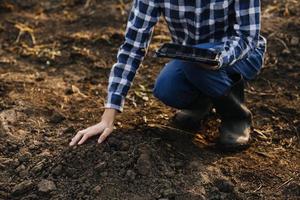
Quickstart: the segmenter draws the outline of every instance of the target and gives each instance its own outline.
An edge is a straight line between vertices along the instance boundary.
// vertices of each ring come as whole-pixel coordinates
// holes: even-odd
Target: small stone
[[[128,151],[130,147],[129,142],[127,141],[123,141],[121,144],[120,150],[124,151]]]
[[[135,172],[131,170],[127,170],[126,174],[126,178],[131,181],[135,180],[136,176],[136,173]]]
[[[32,144],[28,147],[30,150],[34,150],[38,149],[38,146],[37,146],[33,144]]]
[[[20,153],[19,157],[18,155],[19,161],[24,162],[28,161],[32,156],[32,154],[31,153],[26,151],[27,152],[25,152]]]
[[[107,177],[108,176],[108,172],[103,172],[99,174],[101,175],[99,176],[103,177]]]
[[[52,191],[56,190],[56,186],[54,182],[50,180],[42,179],[44,180],[41,180],[38,184],[38,190],[39,192],[48,193]]]
[[[184,166],[184,163],[180,161],[177,161],[175,164],[176,169],[177,168],[180,168]]]
[[[62,132],[66,134],[67,133],[75,133],[76,130],[75,130],[73,126],[71,126],[67,128]]]
[[[234,191],[234,185],[229,180],[221,179],[217,179],[216,181],[215,179],[215,183],[216,187],[220,190],[219,191],[226,193],[230,193]]]
[[[20,173],[22,171],[26,169],[26,168],[23,164],[21,165],[16,168],[16,172]]]
[[[77,177],[77,172],[75,168],[67,167],[65,170],[65,172],[68,177],[72,177],[73,178]]]
[[[19,163],[18,159],[5,158],[1,158],[1,163],[2,165],[11,166],[17,167],[20,163]]]
[[[24,170],[19,172],[19,176],[22,178],[23,178],[27,177],[28,173],[28,170],[26,169]]]
[[[149,145],[145,144],[146,145],[140,145],[138,149],[138,152],[141,154],[149,154],[150,150],[150,149]]]
[[[172,188],[170,188],[163,190],[163,192],[162,193],[164,197],[169,197],[170,198],[174,197],[176,193]]]
[[[193,160],[195,161],[191,161],[189,164],[188,168],[191,170],[195,170],[199,168],[199,166],[200,166],[202,165],[198,162],[200,161]]]
[[[137,161],[137,169],[139,173],[139,174],[143,175],[147,175],[149,174],[151,169],[151,165],[150,158],[148,154],[141,154]]]
[[[167,176],[165,177],[172,178],[175,174],[175,172],[173,171],[167,171],[167,173],[166,171],[164,175]]]
[[[298,37],[292,37],[290,42],[291,44],[291,45],[295,46],[299,45],[300,42]]]
[[[52,171],[53,174],[57,176],[61,174],[62,172],[62,165],[57,165]]]
[[[97,174],[98,173],[99,174],[100,173],[106,168],[107,164],[104,160],[103,162],[101,162],[94,167],[96,168],[94,168]]]
[[[40,172],[40,170],[41,172],[44,166],[44,163],[42,162],[37,163],[33,168],[32,167],[30,171],[34,174],[36,174]]]
[[[15,195],[20,195],[25,193],[33,188],[33,184],[31,180],[26,180],[14,186],[14,188],[12,190],[12,194]]]
[[[50,118],[49,122],[52,123],[56,124],[60,123],[66,119],[61,113],[56,112],[56,113],[53,114]]]
[[[71,87],[69,87],[65,89],[65,94],[68,95],[72,95],[74,93]]]
[[[101,186],[98,185],[96,186],[92,189],[91,193],[95,195],[100,193],[101,189]]]

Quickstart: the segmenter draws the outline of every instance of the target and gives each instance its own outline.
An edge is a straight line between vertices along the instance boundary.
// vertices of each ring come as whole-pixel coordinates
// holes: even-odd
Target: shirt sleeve
[[[120,47],[117,56],[117,62],[113,66],[110,73],[109,79],[107,100],[105,104],[105,108],[113,108],[122,113],[123,109],[125,98],[131,85],[137,70],[146,53],[154,27],[157,22],[159,18],[159,10],[157,4],[154,0],[134,0],[132,8],[129,17],[125,33],[125,39],[124,43]]]
[[[261,10],[260,5],[260,0],[234,0],[235,19],[234,30],[236,34],[228,38],[224,43],[224,45],[221,51],[220,58],[220,67],[234,64],[237,61],[243,58],[248,54],[251,49],[255,49],[257,45],[259,40],[260,30],[260,14]]]

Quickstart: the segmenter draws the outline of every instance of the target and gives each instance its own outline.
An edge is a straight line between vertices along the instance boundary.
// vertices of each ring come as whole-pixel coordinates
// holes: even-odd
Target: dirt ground
[[[103,110],[109,71],[116,58],[117,50],[123,39],[130,1],[90,0],[39,1],[35,0],[2,0],[0,4],[0,193],[0,199],[126,199],[134,200],[155,199],[185,200],[202,199],[300,199],[300,153],[299,149],[300,133],[300,23],[299,19],[300,2],[296,0],[263,0],[262,33],[268,40],[268,48],[263,69],[258,77],[249,83],[246,91],[247,103],[254,115],[253,145],[243,152],[227,154],[217,151],[213,144],[219,122],[215,114],[211,114],[202,124],[202,129],[194,134],[173,128],[168,124],[175,110],[165,106],[154,98],[151,92],[155,78],[167,60],[159,60],[153,57],[154,50],[163,43],[169,41],[168,30],[163,22],[156,27],[148,55],[139,70],[127,99],[124,113],[118,117],[114,133],[104,144],[98,145],[95,139],[79,147],[69,149],[68,144],[72,136],[79,130],[99,121]]]

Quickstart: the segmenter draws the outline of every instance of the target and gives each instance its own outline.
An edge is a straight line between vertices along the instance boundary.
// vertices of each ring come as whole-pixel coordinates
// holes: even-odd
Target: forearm
[[[102,116],[102,120],[110,124],[114,124],[113,123],[118,112],[116,109],[108,108],[106,108]]]
[[[224,43],[223,49],[221,52],[222,66],[231,65],[237,61],[243,58],[253,49],[255,49],[258,43],[260,32],[260,12],[261,14],[260,0],[246,0],[248,1],[240,0],[235,0],[235,24],[232,24],[234,30],[233,35],[229,37]]]
[[[109,79],[108,91],[108,95],[106,103],[104,108],[113,108],[122,113],[125,97],[132,84],[134,77],[139,66],[145,55],[150,41],[154,26],[159,18],[159,10],[157,4],[155,0],[141,0],[134,0],[133,6],[128,21],[125,36],[125,40],[119,49],[117,60],[116,64],[112,68]]]

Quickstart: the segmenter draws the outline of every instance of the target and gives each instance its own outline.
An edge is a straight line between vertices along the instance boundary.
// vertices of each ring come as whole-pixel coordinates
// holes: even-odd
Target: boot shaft
[[[213,98],[212,101],[215,107],[217,112],[221,117],[222,120],[232,119],[236,118],[237,119],[251,119],[251,113],[250,111],[244,104],[245,99],[244,94],[244,82],[243,78],[240,74],[236,74],[231,76],[232,79],[234,83],[230,89],[222,96],[221,97]]]

